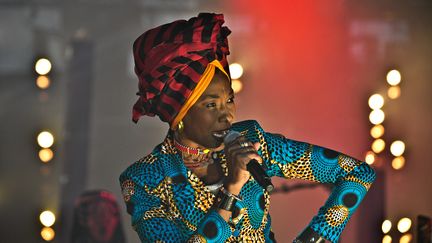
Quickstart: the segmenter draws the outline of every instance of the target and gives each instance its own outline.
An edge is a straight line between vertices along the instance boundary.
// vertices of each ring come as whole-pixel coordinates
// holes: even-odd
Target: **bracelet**
[[[309,226],[305,228],[298,237],[294,239],[293,243],[304,243],[308,242],[313,243],[324,243],[325,241],[325,239],[316,232]]]
[[[217,208],[226,210],[232,212],[234,208],[237,201],[239,201],[243,200],[239,197],[233,194],[228,191],[223,187],[222,186],[218,194],[217,195],[215,204],[217,207]]]

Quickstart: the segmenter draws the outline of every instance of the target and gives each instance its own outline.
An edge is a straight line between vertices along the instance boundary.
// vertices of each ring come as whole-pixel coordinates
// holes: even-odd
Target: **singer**
[[[164,141],[155,147],[152,153],[129,166],[120,176],[121,188],[134,228],[143,242],[275,242],[274,235],[271,230],[271,219],[269,213],[270,195],[257,181],[257,175],[248,170],[248,163],[254,160],[262,167],[266,177],[300,178],[322,183],[333,183],[335,187],[326,203],[318,210],[317,214],[294,241],[299,242],[337,242],[342,231],[375,179],[375,173],[366,163],[326,148],[292,140],[264,131],[256,121],[251,120],[234,123],[236,106],[226,57],[229,53],[227,37],[230,33],[229,29],[223,26],[224,20],[223,15],[203,13],[187,21],[180,20],[151,29],[139,36],[133,44],[135,71],[139,79],[139,97],[133,108],[133,121],[137,122],[142,115],[157,116],[170,127]],[[225,136],[234,131],[240,134],[224,141]]]

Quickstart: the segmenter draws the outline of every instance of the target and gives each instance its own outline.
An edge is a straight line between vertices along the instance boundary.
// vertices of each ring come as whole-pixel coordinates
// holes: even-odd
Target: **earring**
[[[177,130],[178,132],[182,132],[184,128],[184,124],[183,121],[180,121],[177,126]]]

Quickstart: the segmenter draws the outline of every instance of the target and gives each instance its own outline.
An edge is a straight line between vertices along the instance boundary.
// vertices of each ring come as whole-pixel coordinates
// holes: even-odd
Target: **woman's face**
[[[221,71],[216,68],[215,75],[207,88],[198,100],[189,110],[183,119],[184,128],[180,135],[181,138],[186,145],[195,147],[199,146],[207,148],[215,148],[220,146],[223,141],[223,137],[230,128],[233,121],[235,112],[234,93],[231,87],[228,79]]]

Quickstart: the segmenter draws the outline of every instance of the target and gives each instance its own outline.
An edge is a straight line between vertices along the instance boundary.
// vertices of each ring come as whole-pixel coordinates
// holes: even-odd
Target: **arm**
[[[302,234],[300,238],[307,235],[311,236],[315,233],[333,242],[337,241],[342,231],[364,197],[373,182],[375,178],[375,173],[371,167],[363,162],[338,152],[318,146],[292,140],[276,135],[264,132],[257,123],[255,126],[256,131],[259,135],[261,146],[260,152],[267,167],[269,176],[279,176],[287,178],[296,178],[309,180],[324,183],[331,183],[335,185],[334,189],[323,207],[321,207],[318,213],[312,220],[307,229]]]

